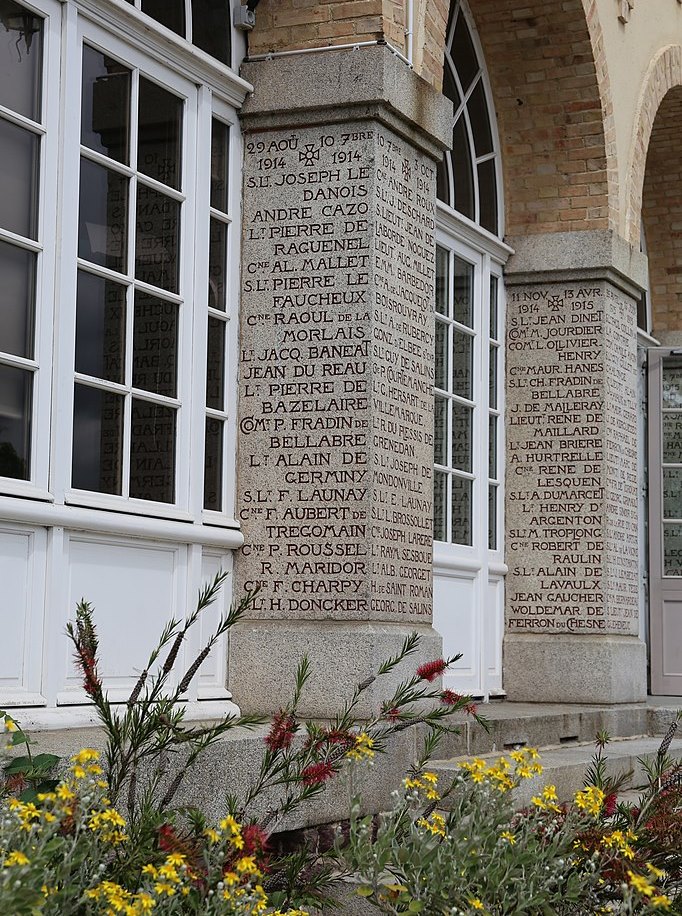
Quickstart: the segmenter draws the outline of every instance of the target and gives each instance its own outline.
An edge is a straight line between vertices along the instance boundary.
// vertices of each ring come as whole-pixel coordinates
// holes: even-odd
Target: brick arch
[[[596,0],[566,0],[561,4],[549,4],[544,0],[467,0],[483,47],[499,125],[505,188],[506,233],[512,235],[615,227],[617,210],[617,172],[612,100]],[[430,72],[429,57],[436,46],[443,47],[445,41],[443,8],[449,5],[446,0],[424,0],[414,3],[421,17],[416,29],[423,57],[414,61],[419,72],[437,86],[441,77]]]
[[[651,62],[644,79],[636,112],[629,162],[625,234],[632,245],[638,247],[640,242],[642,200],[648,154],[655,120],[664,99],[669,92],[682,84],[682,47],[678,45],[670,45],[660,50]]]

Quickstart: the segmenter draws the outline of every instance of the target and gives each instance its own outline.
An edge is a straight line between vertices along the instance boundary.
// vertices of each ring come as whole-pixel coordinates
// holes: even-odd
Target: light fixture
[[[12,7],[19,8],[14,4],[8,5],[0,1],[0,20],[8,32],[18,32],[17,47],[23,37],[27,52],[30,52],[31,45],[35,34],[40,32],[42,20],[28,11],[20,12],[13,12]]]

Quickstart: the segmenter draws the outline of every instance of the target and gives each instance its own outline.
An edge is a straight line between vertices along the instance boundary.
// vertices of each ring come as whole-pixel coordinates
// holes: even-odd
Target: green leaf
[[[356,894],[362,897],[368,898],[368,897],[372,896],[374,892],[372,887],[367,885],[361,885],[356,890]]]
[[[33,762],[34,768],[38,769],[47,770],[52,768],[59,762],[61,758],[53,754],[43,753],[33,757]]]
[[[31,761],[29,757],[25,755],[16,757],[8,764],[4,768],[5,774],[10,775],[28,772],[27,771],[31,768]]]
[[[424,903],[421,901],[412,899],[408,906],[408,912],[413,913],[419,913],[424,907]]]

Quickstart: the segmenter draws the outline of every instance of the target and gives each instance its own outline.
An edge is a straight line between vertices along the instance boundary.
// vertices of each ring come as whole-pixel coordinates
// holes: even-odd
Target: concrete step
[[[499,752],[522,746],[539,748],[592,743],[598,732],[606,730],[612,738],[627,738],[663,735],[675,717],[678,707],[651,703],[629,704],[614,706],[515,703],[508,701],[499,701],[479,705],[479,712],[488,720],[489,732],[469,717],[462,715],[459,721],[460,734],[445,736],[437,752],[439,758],[449,758],[468,754],[478,756]]]
[[[594,742],[584,743],[540,748],[540,762],[544,767],[542,775],[524,781],[516,792],[516,799],[520,806],[529,804],[532,796],[538,794],[545,785],[555,784],[560,800],[569,800],[583,785],[585,772],[595,751]],[[647,737],[617,738],[608,744],[606,750],[608,772],[614,775],[624,774],[633,771],[625,787],[628,799],[636,797],[636,789],[644,783],[644,770],[639,758],[655,758],[660,744],[660,737]],[[439,775],[440,786],[446,786],[451,781],[462,761],[468,759],[464,756],[431,761],[430,768]],[[682,738],[672,742],[668,754],[675,759],[682,760]],[[500,754],[479,755],[489,763],[496,762]]]

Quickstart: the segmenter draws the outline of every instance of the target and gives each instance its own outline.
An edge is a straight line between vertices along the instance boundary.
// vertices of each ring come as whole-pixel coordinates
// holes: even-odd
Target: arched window
[[[461,0],[453,0],[449,19],[444,59],[443,94],[453,102],[455,118],[453,130],[452,151],[447,151],[438,171],[437,195],[442,202],[495,235],[501,235],[501,223],[498,200],[498,169],[499,159],[496,128],[491,118],[492,108],[481,58]]]

